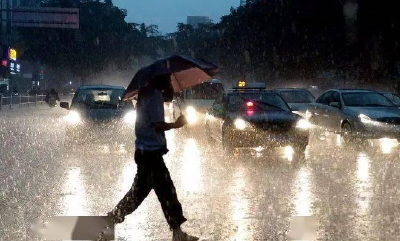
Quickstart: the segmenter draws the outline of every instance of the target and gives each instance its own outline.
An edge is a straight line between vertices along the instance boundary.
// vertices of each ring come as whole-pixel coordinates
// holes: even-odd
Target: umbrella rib
[[[174,77],[179,86],[179,87],[181,90],[182,92],[183,90],[183,89],[180,83],[176,77],[174,73],[171,74],[174,76]]]
[[[178,85],[181,90],[182,91],[183,91],[182,87],[180,83],[176,77],[174,73],[171,74],[174,76],[174,77]],[[180,103],[178,103],[178,107],[181,114],[182,116],[182,111]]]

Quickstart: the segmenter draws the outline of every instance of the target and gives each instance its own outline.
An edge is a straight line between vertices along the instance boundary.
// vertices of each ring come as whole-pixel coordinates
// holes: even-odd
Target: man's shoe
[[[178,232],[174,232],[173,234],[173,238],[172,241],[198,241],[199,239],[198,237],[192,236],[182,231]]]
[[[98,236],[96,240],[97,241],[108,241],[108,240],[105,235],[104,232],[101,232]]]
[[[124,222],[125,218],[126,217],[122,216],[120,210],[116,209],[117,210],[114,210],[108,213],[107,216],[110,217],[113,223],[114,224],[118,224]]]

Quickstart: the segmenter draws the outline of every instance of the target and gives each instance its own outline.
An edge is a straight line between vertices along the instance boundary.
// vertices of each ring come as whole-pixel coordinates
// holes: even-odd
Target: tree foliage
[[[196,30],[191,25],[178,24],[176,32],[164,37],[160,36],[157,26],[125,22],[126,12],[114,6],[110,0],[103,1],[95,0],[44,0],[42,6],[69,7],[79,7],[81,26],[80,30],[42,29],[20,29],[18,43],[23,51],[24,58],[71,70],[77,75],[84,77],[108,69],[128,68],[136,61],[141,61],[145,56],[158,57],[164,54],[185,54],[215,62],[222,68],[221,74],[225,77],[234,79],[246,77],[261,80],[267,80],[281,78],[314,78],[326,71],[334,71],[342,75],[360,79],[382,79],[399,78],[400,66],[399,42],[400,38],[400,16],[396,13],[398,4],[394,1],[382,3],[370,0],[247,0],[237,9],[232,8],[230,14],[222,17],[220,23],[200,25]]]
[[[157,57],[159,53],[159,46],[163,46],[164,39],[159,36],[157,26],[152,25],[148,26],[143,24],[129,23],[125,22],[126,11],[118,8],[109,0],[103,2],[96,0],[75,1],[73,0],[47,0],[42,2],[42,6],[61,7],[80,7],[80,30],[40,28],[19,29],[19,36],[18,43],[19,49],[23,50],[22,58],[27,60],[38,61],[51,67],[70,70],[74,74],[84,79],[90,76],[105,70],[113,70],[130,68],[132,64],[135,60],[140,60],[144,56]]]
[[[193,29],[189,26],[180,23],[177,31],[174,35],[177,45],[177,51],[184,53],[189,53],[197,57],[216,59],[223,68],[223,74],[227,76],[244,77],[249,76],[262,80],[280,77],[287,78],[313,78],[325,71],[333,70],[342,75],[362,79],[399,78],[399,52],[398,43],[400,39],[400,24],[395,1],[382,3],[370,0],[359,1],[355,0],[327,0],[323,1],[313,0],[248,0],[237,9],[232,9],[229,15],[222,17],[221,22],[215,25],[205,25],[197,29]]]

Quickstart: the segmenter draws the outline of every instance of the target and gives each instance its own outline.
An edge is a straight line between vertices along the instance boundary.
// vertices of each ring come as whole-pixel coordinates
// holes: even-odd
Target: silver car
[[[307,118],[312,124],[332,132],[340,133],[347,142],[356,140],[386,138],[395,138],[399,140],[400,136],[400,109],[396,106],[387,98],[383,95],[375,91],[358,89],[332,89],[324,93],[317,99],[315,103],[310,104],[307,113]]]
[[[224,88],[222,82],[219,80],[211,80],[195,86],[189,89],[185,90],[178,96],[176,96],[172,103],[172,116],[175,121],[181,114],[184,114],[187,120],[190,127],[199,127],[203,128],[205,114],[212,105],[217,97],[224,93]]]
[[[306,112],[308,108],[309,104],[315,101],[315,97],[306,89],[300,88],[280,88],[275,91],[278,92],[282,98],[286,101],[291,108],[294,113],[298,114],[304,118],[305,118]]]

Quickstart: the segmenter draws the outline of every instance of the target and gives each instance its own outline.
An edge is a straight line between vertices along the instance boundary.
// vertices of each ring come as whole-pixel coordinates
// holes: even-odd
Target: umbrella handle
[[[180,114],[181,116],[182,114],[182,105],[181,104],[183,103],[183,99],[181,103],[181,101],[179,101],[178,106]]]
[[[184,98],[180,98],[178,102],[177,100],[177,104],[179,111],[180,116],[183,115],[182,108],[182,104],[184,104]]]

